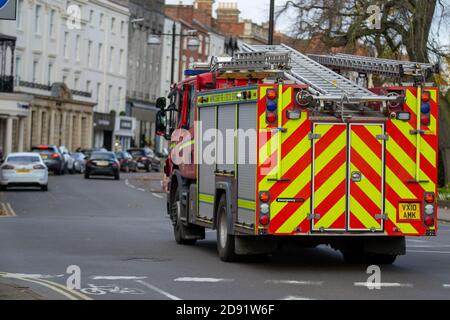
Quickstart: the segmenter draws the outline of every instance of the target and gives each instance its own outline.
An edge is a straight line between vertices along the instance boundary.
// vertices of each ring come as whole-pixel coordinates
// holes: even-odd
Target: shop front
[[[135,146],[133,143],[135,137],[136,125],[136,119],[132,117],[124,116],[116,117],[114,137],[115,135],[115,151],[119,151],[126,150],[130,148]]]
[[[114,112],[108,113],[104,113],[94,112],[94,139],[93,144],[94,148],[104,148],[108,150],[113,150],[114,142],[114,134],[116,118],[116,114]]]

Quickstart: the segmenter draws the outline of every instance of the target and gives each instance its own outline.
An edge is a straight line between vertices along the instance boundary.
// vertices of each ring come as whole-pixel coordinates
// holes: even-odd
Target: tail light
[[[266,92],[266,122],[270,124],[274,124],[277,120],[277,116],[276,112],[278,107],[277,102],[276,100],[278,95],[276,90],[274,89],[268,89]]]
[[[14,170],[15,168],[14,166],[7,164],[4,165],[0,168],[3,170]]]
[[[264,215],[260,216],[260,217],[259,221],[261,225],[265,226],[269,225],[270,221],[270,219],[268,215]]]
[[[140,157],[139,160],[141,161],[145,161],[149,159],[146,157]]]
[[[34,164],[33,169],[38,170],[45,170],[46,168],[44,165],[40,164],[36,165],[35,166]]]
[[[56,153],[54,153],[50,156],[53,156],[51,157],[55,159],[60,157],[60,155]]]
[[[433,226],[435,223],[435,194],[433,193],[425,193],[424,196],[424,203],[425,201],[424,208],[424,224],[429,227]]]
[[[261,192],[259,198],[260,196],[260,201],[266,203],[269,201],[270,197],[270,196],[269,192]]]
[[[86,167],[92,166],[93,163],[92,160],[88,160],[86,163]]]
[[[112,167],[118,167],[118,164],[115,162],[113,162],[112,165]]]
[[[421,98],[422,102],[421,109],[421,117],[420,121],[423,126],[428,126],[430,125],[431,117],[431,106],[430,104],[431,96],[429,91],[424,91]]]

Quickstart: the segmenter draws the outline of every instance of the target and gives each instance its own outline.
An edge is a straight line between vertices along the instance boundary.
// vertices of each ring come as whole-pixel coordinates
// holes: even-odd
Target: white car
[[[41,157],[38,153],[10,153],[0,167],[0,189],[4,190],[9,187],[22,186],[33,186],[40,187],[42,191],[48,191],[48,169]]]

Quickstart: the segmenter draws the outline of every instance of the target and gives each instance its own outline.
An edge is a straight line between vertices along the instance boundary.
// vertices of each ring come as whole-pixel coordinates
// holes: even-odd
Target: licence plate
[[[41,154],[41,158],[44,160],[48,159],[48,155]]]
[[[20,169],[16,170],[16,173],[31,173],[31,170],[23,169]]]
[[[420,220],[421,218],[421,207],[420,203],[399,203],[399,220]]]
[[[97,165],[100,167],[105,167],[109,165],[109,162],[104,161],[101,161],[97,162]]]

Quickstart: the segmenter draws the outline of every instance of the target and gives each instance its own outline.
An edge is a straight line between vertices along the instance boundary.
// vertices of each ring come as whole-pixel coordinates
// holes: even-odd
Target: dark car
[[[148,148],[134,148],[132,149],[128,149],[127,152],[132,156],[134,160],[136,160],[138,165],[138,169],[145,169],[148,173],[152,170],[159,171],[160,169],[160,162],[161,162],[160,158],[155,155],[154,151]]]
[[[32,147],[31,151],[34,152],[39,153],[49,171],[52,171],[54,174],[59,175],[64,174],[65,170],[65,163],[64,158],[57,146],[40,145],[38,146]]]
[[[130,172],[137,172],[138,168],[137,167],[137,163],[133,158],[128,152],[116,152],[116,156],[120,163],[120,167],[121,171],[123,171],[127,173]]]
[[[116,155],[112,152],[93,152],[89,159],[86,163],[85,174],[85,179],[89,179],[92,176],[111,176],[115,178],[115,180],[120,180],[120,166],[119,162],[116,157]]]

